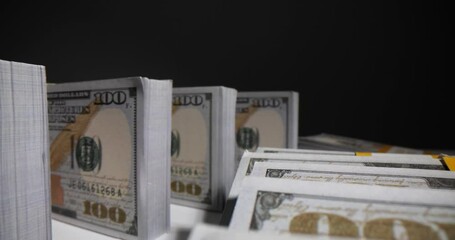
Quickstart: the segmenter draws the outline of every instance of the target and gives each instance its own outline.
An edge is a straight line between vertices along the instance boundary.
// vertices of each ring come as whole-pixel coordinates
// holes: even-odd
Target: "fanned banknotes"
[[[239,92],[237,99],[236,112],[236,159],[239,161],[244,150],[254,151],[259,147],[297,148],[298,132],[299,98],[299,93],[290,91],[288,92]]]
[[[407,158],[418,159],[440,159],[447,155],[443,154],[431,154],[409,153],[384,153],[380,152],[350,151],[340,151],[326,150],[304,149],[281,148],[259,147],[254,153],[264,153],[287,154],[310,154],[331,155],[335,155],[358,156],[369,156],[385,158],[404,158],[409,159]]]
[[[236,90],[224,87],[190,87],[186,88],[173,88],[172,127],[172,140],[171,157],[172,161],[171,172],[171,195],[173,203],[187,206],[220,211],[223,207],[235,173],[234,148],[234,123]]]
[[[52,238],[51,228],[50,205],[49,176],[48,126],[47,119],[46,82],[45,67],[31,64],[12,62],[0,60],[0,216],[0,239],[43,240]]]
[[[423,155],[418,155],[414,158],[410,157],[388,157],[387,155],[375,156],[353,156],[339,155],[317,154],[284,154],[262,153],[256,153],[246,152],[243,156],[236,174],[229,196],[229,198],[236,198],[240,190],[241,183],[246,176],[250,175],[256,162],[276,162],[324,164],[346,165],[353,166],[383,167],[394,168],[408,168],[423,169],[446,170],[445,166],[437,159],[431,157],[427,158]]]
[[[340,155],[349,156],[370,157],[388,159],[403,159],[407,161],[411,159],[435,160],[439,160],[446,170],[455,171],[455,157],[451,155],[447,155],[448,151],[421,154],[417,153],[398,153],[366,152],[339,151],[326,150],[304,149],[275,148],[263,147],[259,147],[255,153],[260,153],[287,154],[306,155],[310,154],[317,155]],[[417,166],[413,168],[419,168]]]
[[[311,234],[347,237],[381,239],[455,239],[455,202],[455,192],[443,190],[400,188],[346,184],[294,181],[285,179],[262,178],[248,177],[243,183],[242,188],[229,229],[236,231],[247,231],[274,232],[300,234]]]
[[[419,154],[424,153],[424,151],[416,149],[390,145],[366,140],[331,134],[321,133],[321,134],[299,137],[298,142],[298,148],[304,149],[325,150],[353,151],[373,152],[392,153],[402,153]]]
[[[392,168],[415,168],[422,169],[447,170],[443,164],[439,159],[435,159],[430,156],[418,155],[414,158],[405,156],[399,157],[387,156],[387,154],[381,155],[354,156],[350,155],[323,154],[319,153],[307,154],[295,154],[291,153],[287,154],[245,152],[241,160],[229,194],[227,204],[222,217],[222,224],[227,225],[230,221],[233,209],[236,204],[236,200],[241,190],[241,185],[245,177],[250,175],[254,168],[256,162],[300,163],[321,164],[348,165],[353,166],[385,167]]]
[[[375,185],[405,188],[442,189],[455,190],[455,172],[447,171],[422,169],[402,168],[369,167],[359,166],[350,166],[323,164],[312,164],[296,162],[292,163],[266,162],[257,162],[254,167],[250,176],[275,178],[290,179],[300,181],[328,182],[369,185]]]
[[[52,207],[53,217],[59,220],[122,239],[152,239],[166,232],[169,227],[169,214],[170,150],[171,112],[172,82],[168,80],[161,81],[138,77],[57,84],[48,86],[51,175]]]
[[[258,147],[255,153],[274,153],[295,154],[320,154],[325,155],[323,154],[330,155],[341,155],[352,156],[356,156],[356,152],[342,151],[325,150],[307,149],[284,148],[282,148],[262,147]]]

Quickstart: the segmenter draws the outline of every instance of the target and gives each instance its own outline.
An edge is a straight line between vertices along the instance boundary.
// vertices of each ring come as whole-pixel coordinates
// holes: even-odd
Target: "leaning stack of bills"
[[[48,134],[45,67],[43,66],[21,63],[0,60],[0,216],[0,239],[51,239],[50,197],[49,184],[49,165]]]
[[[167,231],[169,227],[170,183],[170,148],[172,81],[153,80],[142,77],[113,79],[48,85],[48,103],[50,139],[50,153],[52,206],[53,218],[121,239],[153,239]]]
[[[190,87],[186,88],[173,88],[172,125],[172,138],[171,157],[172,161],[171,172],[171,193],[172,203],[198,208],[218,211],[222,210],[235,173],[234,148],[234,128],[235,104],[237,93],[235,89],[223,87]]]
[[[236,135],[236,158],[238,162],[245,150],[254,151],[259,147],[297,148],[298,132],[299,102],[299,94],[296,92],[289,91],[287,92],[239,92],[237,100],[236,111],[236,125],[235,129]]]
[[[385,239],[455,239],[455,171],[455,158],[448,156],[354,152],[268,148],[260,148],[255,152],[245,152],[240,163],[223,216],[223,225],[229,225],[229,231],[242,232],[255,231],[278,234],[310,234],[314,236]]]

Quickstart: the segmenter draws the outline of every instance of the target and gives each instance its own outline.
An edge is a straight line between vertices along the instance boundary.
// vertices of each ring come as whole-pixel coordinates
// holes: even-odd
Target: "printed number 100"
[[[108,215],[110,220],[116,223],[124,223],[126,220],[126,213],[121,208],[115,207],[110,207],[108,210],[107,208],[104,204],[100,203],[93,203],[87,200],[88,201],[84,201],[84,214],[96,217],[100,219],[104,219],[108,217]]]

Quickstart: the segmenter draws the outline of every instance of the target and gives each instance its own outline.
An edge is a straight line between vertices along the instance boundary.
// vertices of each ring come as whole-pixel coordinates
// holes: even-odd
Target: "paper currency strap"
[[[355,155],[358,156],[372,156],[372,153],[370,152],[355,152]]]
[[[382,146],[382,147],[378,149],[378,152],[382,153],[386,153],[390,151],[389,150],[394,146],[390,145],[386,145]]]
[[[355,152],[355,155],[358,156],[372,156],[372,152]],[[431,155],[433,158],[438,159],[442,156],[441,155],[429,154],[427,155]]]
[[[441,160],[447,167],[450,171],[455,171],[455,157],[451,156],[441,156],[442,160]]]

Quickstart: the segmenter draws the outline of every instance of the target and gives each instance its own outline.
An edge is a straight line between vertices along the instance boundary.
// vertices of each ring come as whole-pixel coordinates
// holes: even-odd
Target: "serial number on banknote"
[[[171,169],[171,174],[175,176],[191,176],[198,177],[204,174],[204,169],[202,168],[186,167],[180,166],[172,166]]]
[[[120,189],[113,186],[105,185],[97,183],[92,183],[84,181],[79,180],[71,179],[68,185],[71,189],[82,191],[86,192],[99,194],[104,196],[121,197],[122,193]]]

